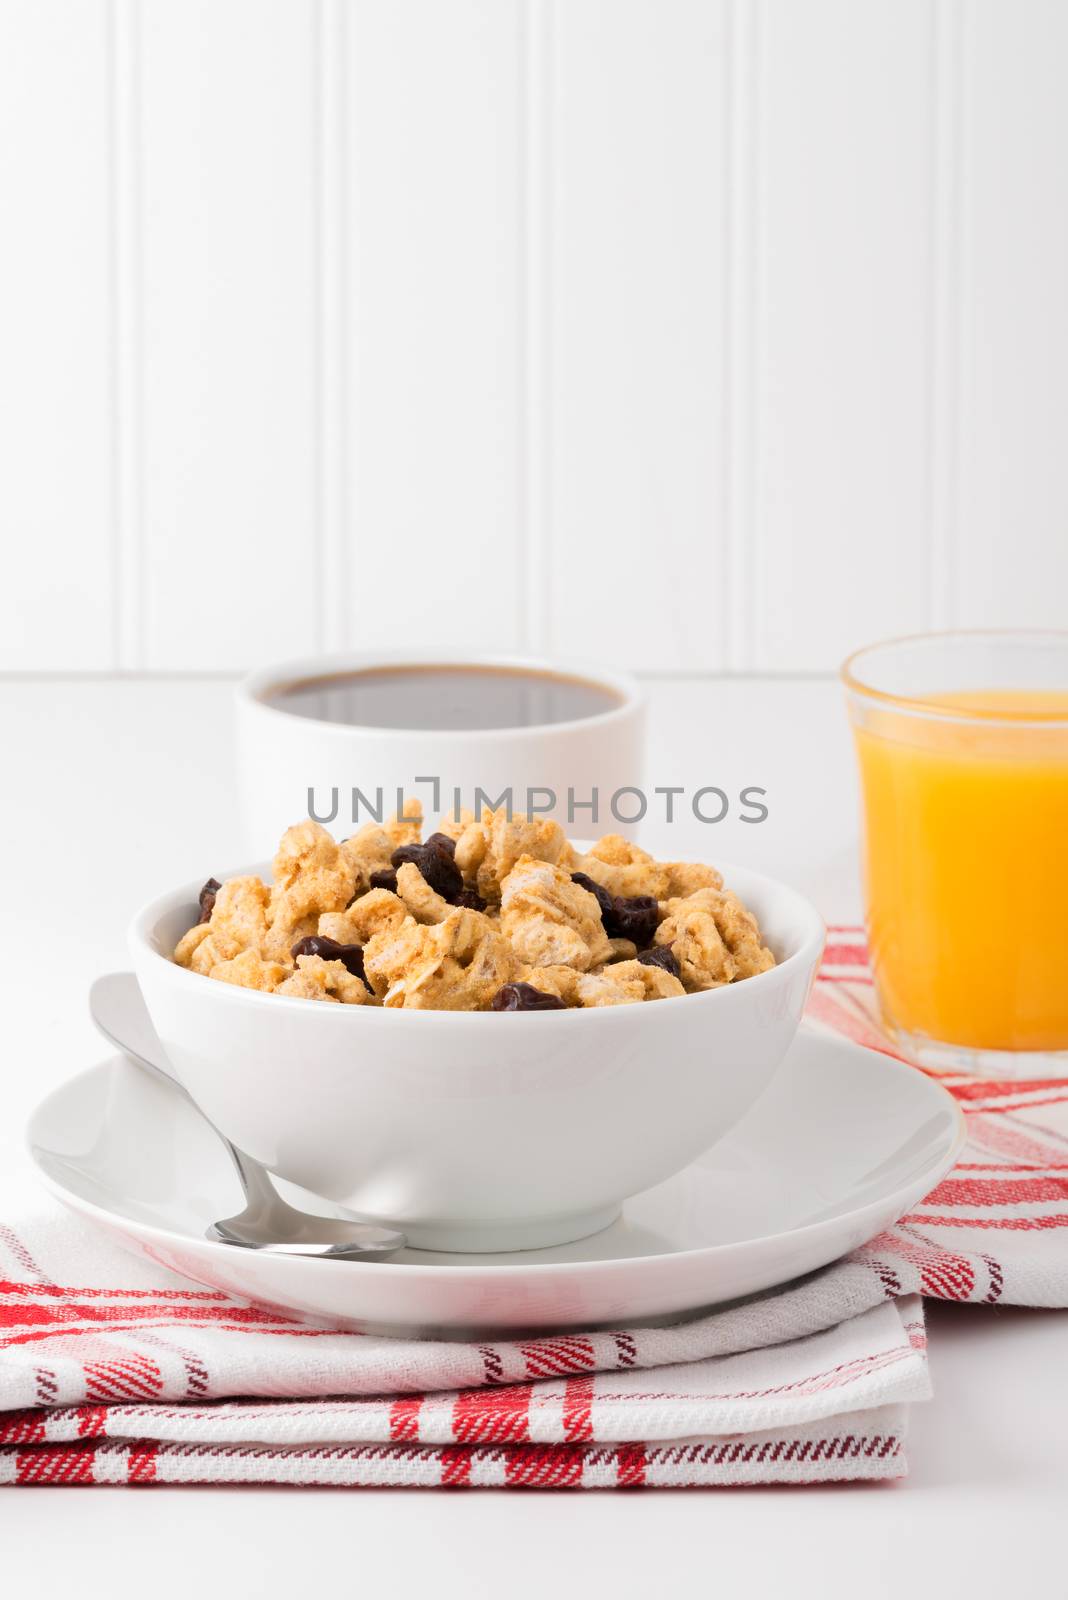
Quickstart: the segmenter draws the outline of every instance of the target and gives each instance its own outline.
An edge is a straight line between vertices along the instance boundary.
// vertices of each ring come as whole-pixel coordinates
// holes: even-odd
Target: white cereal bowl
[[[726,868],[725,880],[754,911],[779,964],[767,972],[714,991],[644,1004],[538,1013],[448,1012],[344,1006],[262,993],[211,980],[174,965],[169,953],[196,917],[197,884],[166,895],[140,911],[130,930],[131,952],[140,987],[175,1074],[216,1127],[272,1172],[366,1217],[400,1227],[420,1249],[491,1252],[558,1245],[598,1231],[615,1220],[624,1201],[685,1167],[736,1124],[769,1085],[794,1037],[822,951],[825,930],[816,910],[796,890],[748,870]]]

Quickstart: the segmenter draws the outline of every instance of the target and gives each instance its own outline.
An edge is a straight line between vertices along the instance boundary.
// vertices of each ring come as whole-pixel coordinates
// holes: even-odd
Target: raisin
[[[381,888],[396,893],[397,889],[397,875],[396,870],[390,868],[375,871],[370,874],[369,882],[371,888]]]
[[[567,1009],[564,1002],[554,995],[540,991],[530,984],[519,982],[505,984],[495,995],[491,1003],[491,1009],[498,1011],[531,1011],[555,1009]]]
[[[209,921],[213,912],[216,896],[222,885],[215,877],[210,877],[200,890],[198,898],[200,910],[198,925]]]
[[[599,904],[603,921],[612,914],[614,907],[614,898],[611,893],[584,873],[573,873],[570,880],[594,895]]]
[[[369,992],[373,992],[365,974],[363,948],[356,944],[343,944],[324,936],[307,936],[296,943],[290,951],[295,961],[299,956],[317,956],[326,961],[340,961],[349,973],[363,981]]]
[[[654,936],[658,923],[658,902],[653,896],[641,896],[626,898],[616,896],[614,900],[612,918],[603,918],[606,933],[610,936],[630,939],[640,947],[647,946]]]
[[[672,949],[668,946],[659,946],[642,951],[636,958],[638,962],[648,966],[656,966],[662,968],[673,976],[679,979],[680,973],[679,963]]]
[[[444,848],[451,856],[455,856],[456,841],[447,835],[436,831],[425,840],[427,845],[433,844],[438,847]]]
[[[654,935],[658,920],[658,904],[654,897],[642,896],[628,898],[616,896],[583,873],[574,873],[571,880],[595,895],[600,907],[605,934],[612,938],[627,938],[640,946],[647,945]]]
[[[430,887],[447,900],[460,893],[464,887],[462,874],[455,864],[453,857],[454,847],[453,842],[442,835],[432,835],[425,843],[401,846],[392,854],[391,863],[395,869],[406,863],[414,864]]]
[[[481,912],[485,911],[488,903],[475,889],[465,888],[450,898],[449,903],[454,906]]]

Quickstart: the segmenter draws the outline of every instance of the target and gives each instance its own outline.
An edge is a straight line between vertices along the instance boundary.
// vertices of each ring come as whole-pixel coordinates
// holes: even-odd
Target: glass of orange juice
[[[984,631],[925,635],[879,643],[854,653],[842,668],[859,763],[864,826],[863,865],[868,934],[877,994],[886,1029],[906,1052],[930,1067],[1006,1077],[1068,1075],[1068,633]]]

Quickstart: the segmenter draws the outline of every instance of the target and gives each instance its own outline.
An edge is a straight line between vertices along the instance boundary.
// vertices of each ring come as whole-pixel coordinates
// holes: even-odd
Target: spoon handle
[[[204,1113],[169,1069],[165,1050],[154,1029],[134,973],[112,973],[96,979],[90,989],[90,1015],[99,1032],[138,1065],[180,1091],[227,1150],[241,1184],[246,1204],[240,1216],[215,1222],[208,1230],[208,1237],[230,1245],[326,1259],[350,1260],[387,1259],[407,1243],[404,1234],[396,1230],[352,1219],[336,1219],[307,1214],[291,1206],[278,1193],[266,1168],[236,1147]]]
[[[214,1130],[228,1151],[240,1180],[247,1204],[247,1212],[264,1221],[278,1207],[279,1197],[265,1168],[250,1159],[212,1125]]]

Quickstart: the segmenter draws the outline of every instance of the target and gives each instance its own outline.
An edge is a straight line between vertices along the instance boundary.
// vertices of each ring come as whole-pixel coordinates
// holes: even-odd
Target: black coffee
[[[620,696],[587,680],[519,669],[436,665],[374,669],[294,682],[266,695],[267,703],[294,714],[317,720],[358,726],[432,730],[497,730],[510,727],[554,724],[597,716],[621,706]]]

